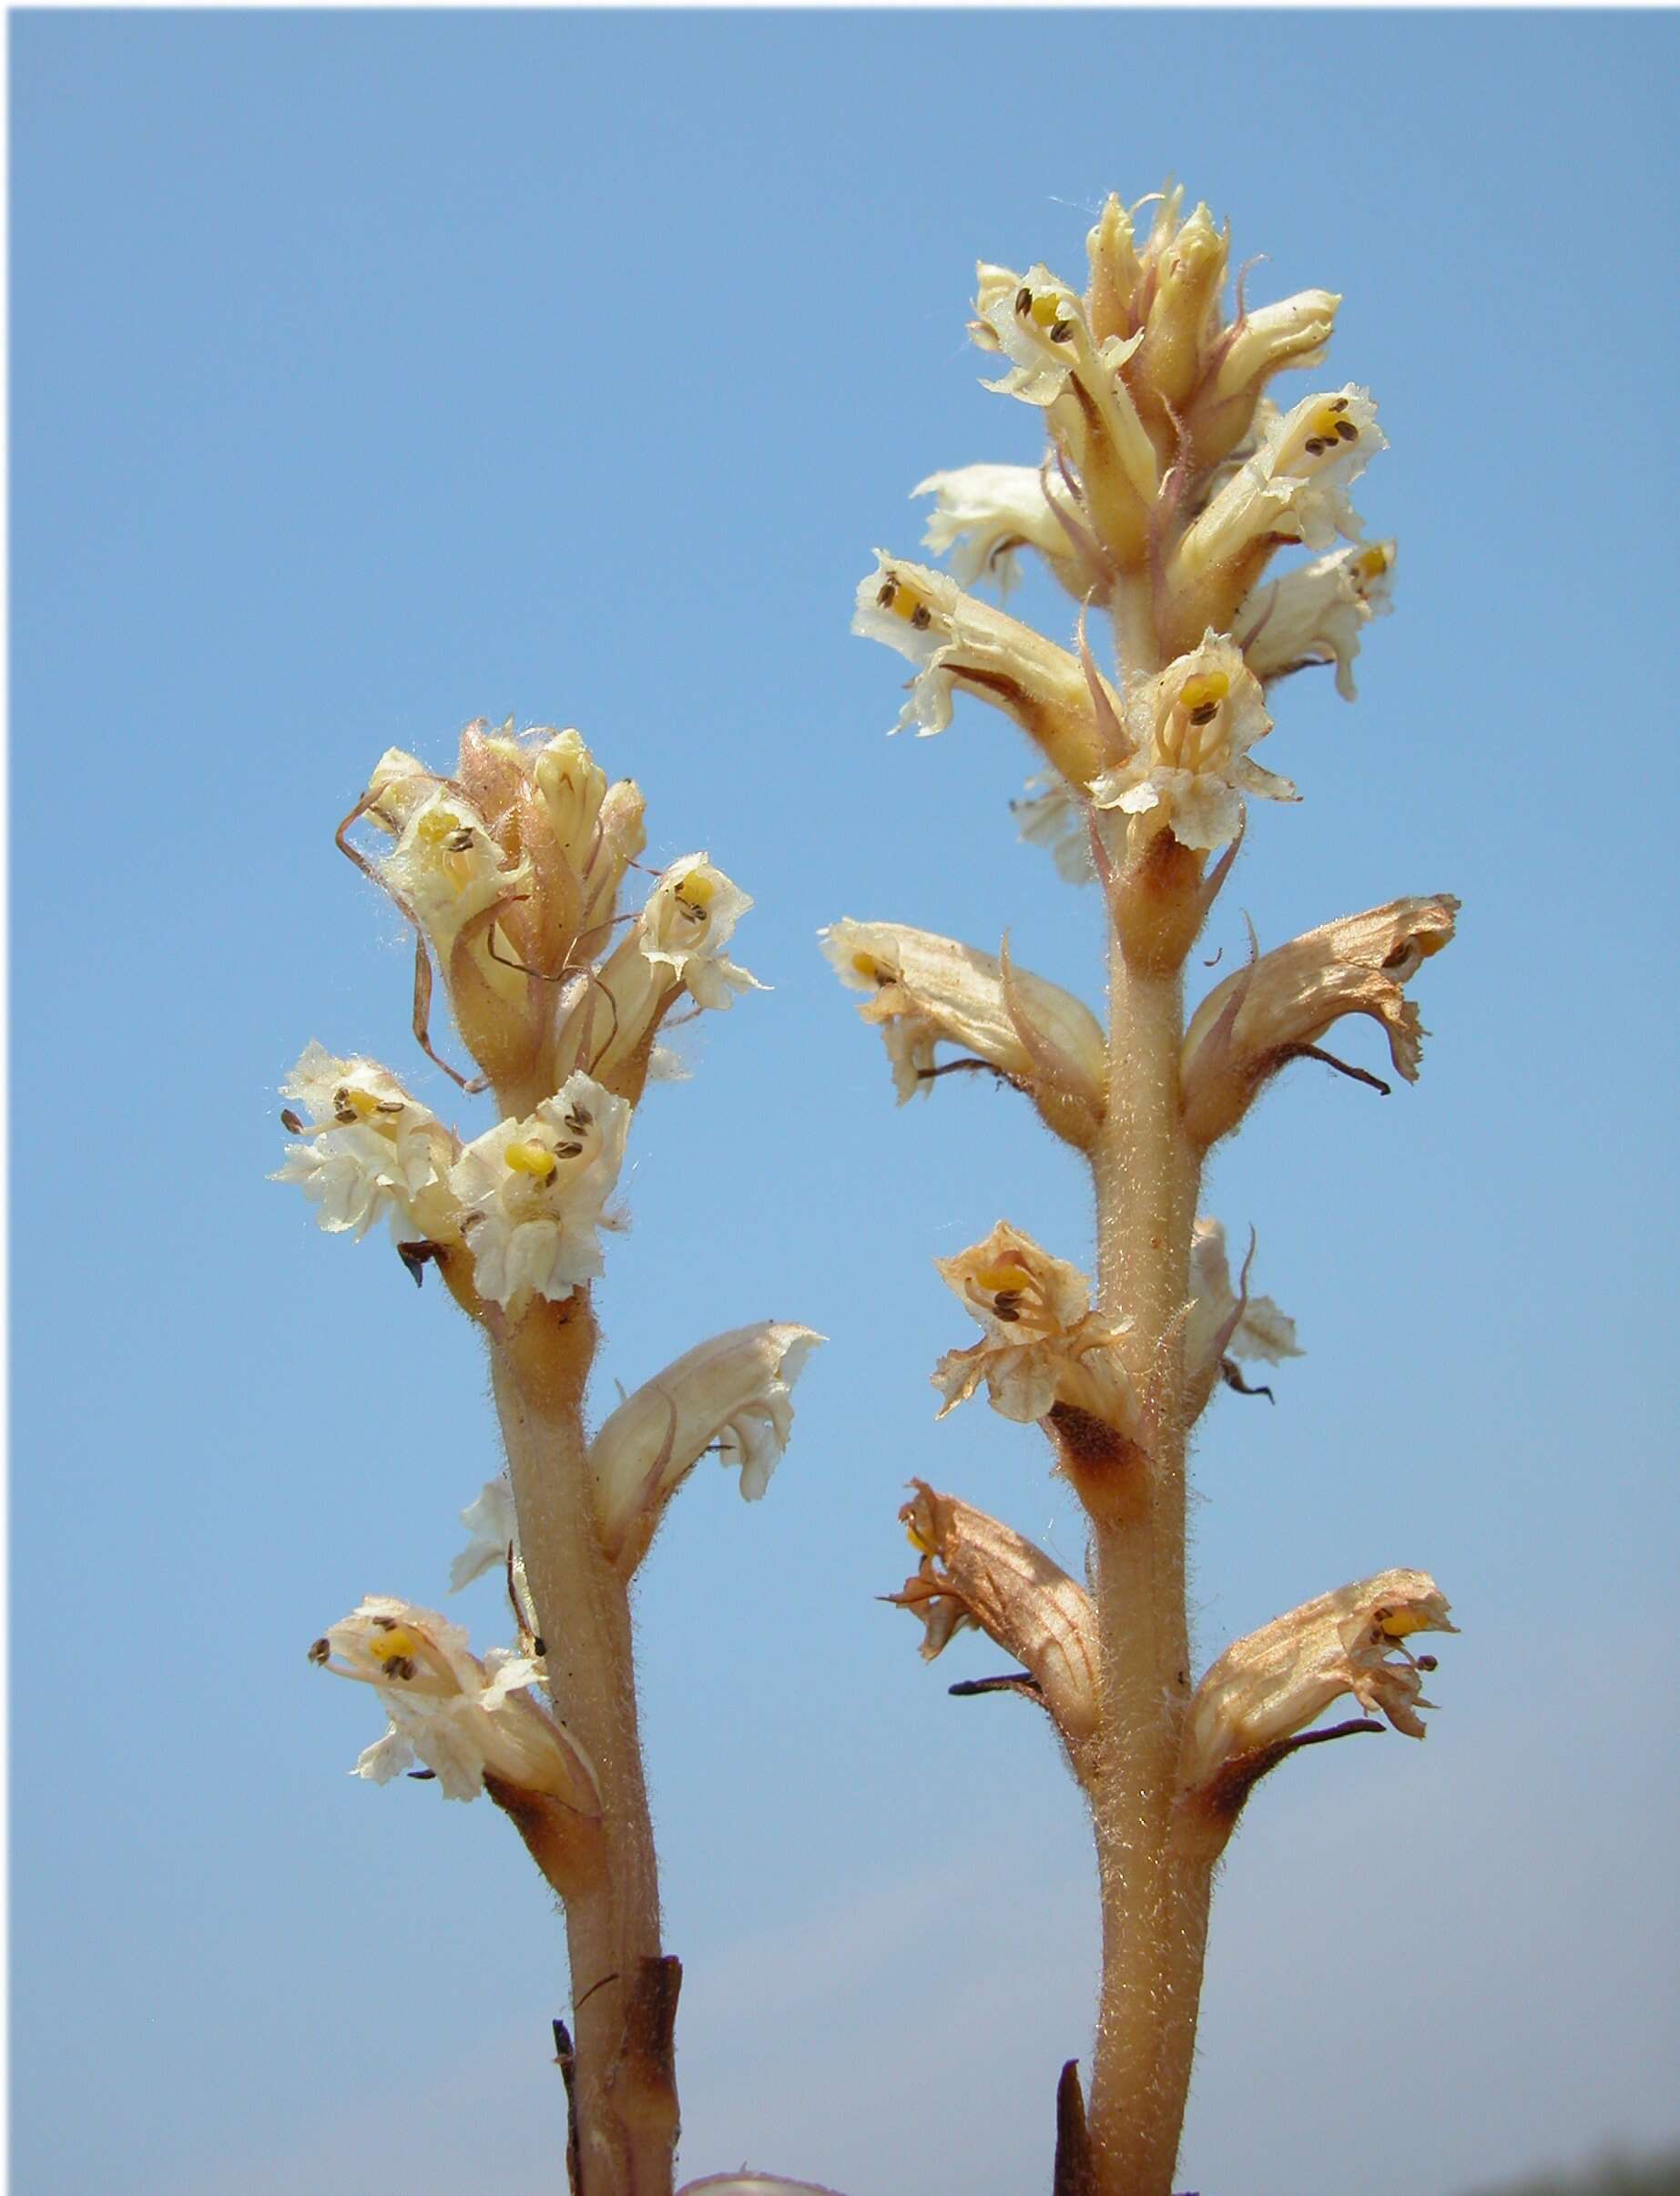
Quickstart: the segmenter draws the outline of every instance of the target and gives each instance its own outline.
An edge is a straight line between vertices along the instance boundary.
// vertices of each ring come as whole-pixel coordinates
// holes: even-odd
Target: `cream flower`
[[[486,1774],[522,1792],[545,1794],[581,1814],[597,1815],[602,1806],[592,1764],[563,1726],[530,1696],[529,1688],[542,1680],[541,1666],[529,1658],[495,1650],[481,1661],[468,1651],[466,1632],[436,1613],[390,1597],[371,1596],[310,1648],[310,1661],[335,1674],[372,1684],[391,1721],[386,1737],[364,1750],[352,1773],[382,1784],[420,1759],[434,1773],[445,1797],[468,1801],[483,1790]]]
[[[1031,1423],[1044,1418],[1058,1402],[1068,1404],[1117,1428],[1126,1428],[1133,1415],[1129,1384],[1110,1347],[1130,1324],[1112,1325],[1090,1311],[1089,1282],[1072,1264],[1051,1256],[1007,1222],[1000,1222],[984,1240],[951,1258],[934,1260],[937,1270],[985,1331],[983,1342],[944,1355],[932,1378],[944,1398],[938,1418],[972,1396],[983,1379],[993,1408],[1013,1422]]]
[[[985,579],[994,580],[1003,601],[1021,578],[1017,552],[1026,545],[1037,549],[1058,577],[1078,592],[1073,534],[1057,516],[1055,503],[1040,469],[1033,466],[980,463],[929,475],[911,492],[912,496],[933,494],[937,499],[923,537],[924,545],[937,554],[949,551],[952,578],[966,589]]]
[[[938,1042],[958,1043],[1029,1093],[1049,1124],[1084,1148],[1102,1117],[1106,1053],[1101,1027],[1084,1004],[1058,986],[960,942],[901,924],[860,922],[846,917],[820,933],[823,951],[844,985],[866,995],[859,1013],[883,1032],[900,1102],[931,1091]]]
[[[1181,1756],[1181,1784],[1187,1789],[1205,1787],[1221,1773],[1264,1766],[1254,1759],[1302,1732],[1337,1698],[1351,1692],[1364,1711],[1380,1713],[1399,1731],[1421,1739],[1423,1733],[1420,1666],[1403,1642],[1419,1631],[1456,1632],[1449,1620],[1450,1607],[1427,1572],[1393,1569],[1320,1597],[1274,1621],[1229,1647],[1203,1677],[1191,1703]]]
[[[1251,671],[1265,683],[1312,665],[1335,663],[1337,692],[1347,701],[1358,698],[1351,666],[1359,651],[1363,627],[1372,617],[1390,613],[1396,544],[1390,541],[1349,545],[1259,586],[1247,598],[1237,616],[1234,632]]]
[[[598,1235],[603,1207],[618,1177],[632,1108],[579,1072],[523,1121],[505,1120],[464,1148],[451,1172],[451,1184],[463,1206],[462,1227],[474,1256],[474,1285],[481,1296],[508,1310],[535,1293],[557,1303],[604,1269]]]
[[[667,1500],[701,1456],[715,1447],[723,1464],[740,1468],[740,1496],[749,1501],[761,1498],[789,1437],[794,1415],[790,1391],[810,1353],[825,1338],[806,1327],[765,1321],[719,1335],[688,1351],[622,1401],[599,1429],[588,1451],[603,1544],[614,1560],[639,1561]]]
[[[1349,383],[1338,392],[1310,396],[1282,416],[1268,418],[1254,453],[1219,491],[1185,534],[1173,561],[1175,571],[1192,574],[1234,563],[1262,540],[1280,536],[1319,551],[1330,548],[1339,535],[1357,541],[1363,526],[1346,490],[1375,452],[1386,447],[1368,391]]]
[[[698,1007],[718,1010],[729,1009],[735,993],[765,987],[748,972],[734,964],[723,951],[740,916],[753,905],[752,899],[700,853],[685,857],[664,871],[644,908],[636,930],[636,948],[653,968],[663,989],[674,984],[687,990]]]
[[[1160,479],[1156,455],[1121,371],[1144,338],[1111,338],[1099,344],[1092,332],[1082,298],[1041,264],[1024,274],[982,263],[976,301],[983,347],[1001,351],[1011,363],[1007,374],[985,386],[1045,410],[1052,438],[1065,445],[1082,480],[1102,503],[1121,488],[1139,514],[1153,503]]]
[[[1203,1216],[1195,1223],[1190,1266],[1192,1298],[1185,1341],[1186,1373],[1193,1388],[1214,1379],[1223,1360],[1277,1362],[1303,1354],[1295,1339],[1295,1324],[1269,1297],[1248,1295],[1245,1280],[1241,1296],[1232,1288],[1223,1223]]]
[[[1209,631],[1196,650],[1176,659],[1127,700],[1124,722],[1135,746],[1129,759],[1095,779],[1090,790],[1095,805],[1166,824],[1183,846],[1205,851],[1232,840],[1242,829],[1245,792],[1284,801],[1298,798],[1290,782],[1266,771],[1249,759],[1247,750],[1271,728],[1259,686],[1232,639]]]
[[[1406,998],[1404,987],[1423,962],[1452,940],[1459,902],[1450,895],[1403,899],[1323,926],[1261,956],[1216,987],[1196,1009],[1185,1033],[1180,1074],[1186,1127],[1203,1148],[1237,1125],[1262,1083],[1290,1060],[1310,1052],[1336,1021],[1350,1013],[1365,1013],[1383,1024],[1395,1070],[1410,1082],[1417,1079],[1424,1032],[1416,1005]]]
[[[962,687],[1011,715],[1070,782],[1087,783],[1107,758],[1092,681],[1109,721],[1118,719],[1119,698],[1094,666],[1090,676],[1077,656],[1049,642],[1031,627],[963,593],[949,574],[877,553],[877,567],[859,585],[851,631],[891,646],[917,667],[909,697],[893,730],[915,724],[923,737],[944,730],[952,721],[953,688]]]
[[[379,864],[380,874],[418,918],[446,971],[453,947],[466,925],[497,901],[520,892],[526,880],[519,866],[508,862],[485,818],[461,791],[436,780],[409,810],[393,850]]]
[[[469,1528],[469,1544],[453,1558],[449,1577],[449,1591],[458,1591],[488,1571],[516,1561],[517,1522],[512,1490],[505,1475],[486,1481],[475,1500],[460,1512],[461,1521]]]
[[[270,1179],[297,1183],[318,1207],[322,1229],[364,1235],[378,1218],[388,1216],[394,1235],[413,1236],[452,1232],[453,1202],[445,1184],[453,1145],[449,1131],[384,1068],[364,1058],[336,1058],[312,1040],[280,1088],[282,1095],[304,1109],[308,1122],[322,1133],[289,1146],[282,1167]],[[300,1134],[305,1123],[293,1113],[287,1120]]]
[[[1070,884],[1080,885],[1094,881],[1096,874],[1091,842],[1088,808],[1058,776],[1047,772],[1028,779],[1022,797],[1010,804],[1018,819],[1020,839],[1050,851],[1059,875]]]

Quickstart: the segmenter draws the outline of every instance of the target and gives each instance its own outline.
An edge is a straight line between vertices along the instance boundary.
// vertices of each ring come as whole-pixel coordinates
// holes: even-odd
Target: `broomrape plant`
[[[1102,2000],[1085,2083],[1068,2061],[1057,2097],[1056,2196],[1168,2196],[1190,2076],[1213,1874],[1253,1784],[1300,1746],[1383,1724],[1421,1738],[1422,1676],[1435,1662],[1407,1644],[1417,1632],[1451,1630],[1447,1601],[1425,1572],[1394,1570],[1339,1588],[1233,1644],[1195,1682],[1186,1604],[1186,1461],[1193,1431],[1221,1384],[1254,1394],[1246,1368],[1298,1355],[1293,1321],[1248,1288],[1252,1250],[1233,1284],[1223,1225],[1197,1210],[1207,1151],[1239,1127],[1258,1090],[1292,1060],[1309,1056],[1387,1090],[1321,1047],[1339,1019],[1363,1012],[1382,1023],[1397,1073],[1415,1080],[1423,1032],[1406,985],[1452,934],[1457,902],[1445,895],[1400,899],[1260,952],[1186,1012],[1184,966],[1244,840],[1250,800],[1294,803],[1298,788],[1256,759],[1278,682],[1310,665],[1332,665],[1346,699],[1365,624],[1389,608],[1395,545],[1367,540],[1348,491],[1384,442],[1368,391],[1348,383],[1280,409],[1268,392],[1278,373],[1322,362],[1339,300],[1317,290],[1272,306],[1225,314],[1229,237],[1176,190],[1157,199],[1146,229],[1114,198],[1088,236],[1085,287],[982,262],[972,337],[1001,369],[991,388],[1042,412],[1049,446],[1039,468],[983,464],[931,473],[927,548],[951,554],[950,573],[881,553],[858,590],[854,631],[895,648],[915,670],[898,727],[943,732],[963,692],[1005,713],[1034,744],[1041,768],[1016,805],[1023,837],[1047,848],[1068,881],[1100,880],[1108,929],[1108,1027],[1069,993],[990,952],[890,921],[841,919],[824,934],[825,951],[885,1041],[901,1103],[964,1059],[1014,1088],[1091,1168],[1098,1262],[1094,1281],[1007,1222],[937,1268],[983,1333],[933,1368],[941,1417],[980,1392],[1006,1418],[1040,1425],[1089,1522],[1088,1579],[1083,1585],[1006,1525],[919,1480],[900,1514],[920,1562],[893,1600],[919,1618],[929,1659],[966,1626],[985,1632],[1020,1667],[956,1692],[1015,1691],[1049,1714],[1091,1811],[1102,1906]],[[1004,595],[1031,551],[1080,606],[1063,646],[967,591],[991,579]],[[1100,613],[1113,621],[1115,672],[1100,667],[1087,629]],[[1325,1728],[1316,1719],[1347,1693],[1363,1713]],[[1292,547],[1317,554],[1288,570],[1272,568]]]
[[[1422,1737],[1423,1631],[1452,1632],[1447,1602],[1426,1572],[1393,1569],[1333,1590],[1232,1645],[1195,1682],[1186,1606],[1186,1453],[1214,1392],[1298,1354],[1293,1321],[1249,1287],[1252,1245],[1234,1281],[1222,1224],[1197,1212],[1204,1160],[1288,1062],[1312,1057],[1386,1091],[1320,1042],[1349,1013],[1381,1022],[1396,1073],[1415,1080],[1423,1033],[1407,984],[1452,935],[1457,902],[1444,895],[1397,899],[1261,952],[1186,1012],[1184,965],[1243,843],[1250,798],[1293,803],[1297,788],[1255,760],[1278,683],[1309,665],[1331,666],[1347,699],[1365,624],[1388,609],[1395,546],[1365,539],[1348,489],[1383,442],[1369,392],[1349,383],[1278,409],[1272,380],[1323,361],[1339,300],[1319,290],[1226,317],[1228,236],[1169,192],[1145,229],[1114,198],[1089,235],[1086,286],[982,263],[972,336],[999,371],[988,386],[1044,413],[1044,462],[933,473],[926,546],[951,556],[950,573],[881,553],[859,588],[854,625],[914,666],[900,725],[942,732],[966,693],[1013,717],[1041,762],[1017,812],[1069,881],[1099,880],[1107,924],[1108,1020],[1009,958],[889,920],[837,920],[822,936],[830,962],[884,1040],[901,1103],[957,1063],[991,1069],[1090,1167],[1098,1245],[1093,1279],[1006,1221],[937,1269],[982,1332],[933,1368],[942,1417],[980,1395],[1007,1419],[1040,1426],[1089,1520],[1084,1584],[1005,1524],[918,1479],[900,1513],[919,1563],[897,1594],[933,1659],[959,1629],[983,1631],[1019,1668],[958,1691],[1015,1691],[1048,1713],[1091,1810],[1102,1909],[1102,2002],[1085,2082],[1069,2060],[1056,2098],[1055,2196],[1169,2196],[1190,2072],[1213,1873],[1254,1784],[1301,1746],[1388,1725]],[[450,776],[395,749],[382,757],[338,840],[414,929],[416,1040],[466,1094],[489,1093],[494,1122],[464,1139],[377,1062],[309,1044],[282,1087],[290,1143],[277,1178],[300,1184],[327,1231],[365,1236],[382,1219],[417,1283],[429,1266],[484,1337],[509,1468],[467,1507],[450,1586],[504,1572],[514,1639],[479,1657],[458,1625],[400,1599],[372,1595],[309,1649],[312,1663],[371,1686],[388,1722],[354,1769],[377,1784],[408,1771],[505,1812],[564,1906],[575,2015],[555,2029],[571,2110],[567,2168],[573,2196],[671,2196],[677,2119],[672,2038],[681,1967],[662,1947],[656,1859],[638,1733],[629,1591],[674,1492],[709,1450],[761,1497],[792,1427],[791,1387],[820,1335],[771,1319],[700,1341],[586,1430],[585,1391],[598,1341],[592,1296],[626,1144],[667,1023],[762,988],[728,952],[750,899],[702,853],[672,864],[633,911],[618,905],[646,841],[637,787],[606,779],[579,734],[469,726]],[[1003,595],[1030,550],[1079,606],[1064,646],[968,592],[991,581]],[[691,2182],[686,2196],[827,2196],[813,2184],[744,2171]],[[429,1012],[440,976],[471,1076],[433,1047]],[[1099,666],[1088,626],[1111,619],[1115,669]],[[1326,1727],[1317,1719],[1348,1694],[1361,1714]]]

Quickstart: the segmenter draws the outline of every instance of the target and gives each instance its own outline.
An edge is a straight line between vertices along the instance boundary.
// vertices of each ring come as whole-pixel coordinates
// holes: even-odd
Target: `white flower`
[[[451,1172],[451,1184],[463,1206],[461,1225],[474,1256],[474,1283],[481,1296],[508,1310],[533,1292],[557,1303],[604,1269],[598,1235],[603,1207],[618,1177],[632,1108],[580,1072],[523,1121],[505,1120],[465,1147]]]
[[[1028,779],[1022,798],[1011,803],[1022,840],[1050,851],[1059,875],[1070,884],[1080,885],[1093,881],[1096,874],[1091,844],[1088,810],[1057,774],[1044,773]]]
[[[766,988],[722,952],[740,916],[754,904],[751,898],[710,862],[707,855],[698,853],[682,859],[664,872],[643,909],[636,932],[638,950],[656,972],[666,970],[661,986],[681,985],[702,1009],[728,1010],[736,992]]]
[[[1298,798],[1294,786],[1249,761],[1247,750],[1272,727],[1258,683],[1230,637],[1208,632],[1196,650],[1176,660],[1127,699],[1124,723],[1135,744],[1130,759],[1095,778],[1090,789],[1094,804],[1166,824],[1182,845],[1202,851],[1234,839],[1242,827],[1244,792],[1278,799]]]
[[[1347,701],[1358,698],[1351,667],[1359,649],[1363,626],[1374,616],[1390,613],[1396,544],[1390,541],[1349,545],[1259,586],[1246,599],[1235,621],[1234,633],[1251,670],[1264,683],[1313,664],[1335,662],[1337,692]]]
[[[1275,1363],[1303,1354],[1295,1340],[1295,1322],[1281,1312],[1270,1297],[1237,1294],[1231,1284],[1224,1225],[1216,1218],[1201,1217],[1195,1223],[1190,1266],[1192,1304],[1186,1331],[1185,1357],[1191,1380],[1216,1375],[1221,1358]]]
[[[421,922],[446,973],[450,970],[452,951],[463,928],[499,901],[519,895],[528,882],[524,865],[509,865],[484,815],[463,794],[445,783],[438,782],[406,813],[395,849],[378,864],[380,876]],[[505,971],[508,989],[517,978],[516,970]]]
[[[1058,1402],[1068,1403],[1123,1429],[1132,1416],[1129,1384],[1110,1347],[1130,1324],[1109,1325],[1089,1310],[1089,1281],[1068,1262],[1054,1257],[1010,1224],[1000,1221],[986,1239],[951,1258],[934,1260],[935,1267],[985,1331],[982,1343],[945,1354],[932,1378],[944,1398],[939,1418],[972,1397],[983,1378],[993,1408],[1011,1420],[1026,1424],[1044,1418]]]
[[[749,1501],[761,1498],[789,1437],[793,1417],[791,1388],[810,1352],[824,1337],[803,1326],[766,1321],[718,1335],[689,1350],[621,1402],[597,1432],[589,1451],[603,1542],[613,1558],[639,1561],[667,1501],[703,1453],[716,1446],[722,1464],[740,1467],[740,1496]]]
[[[1024,545],[1037,548],[1054,570],[1071,571],[1073,541],[1056,514],[1044,476],[1036,466],[978,463],[929,475],[911,491],[912,496],[933,494],[937,499],[923,537],[924,544],[937,554],[950,550],[952,577],[965,589],[986,578],[994,579],[1003,600],[1021,577],[1016,552]]]
[[[1256,451],[1219,491],[1186,533],[1173,560],[1179,572],[1193,574],[1232,563],[1266,536],[1281,535],[1316,550],[1329,550],[1339,535],[1358,540],[1363,526],[1347,494],[1348,485],[1387,442],[1376,422],[1376,409],[1367,391],[1350,383],[1338,392],[1310,396],[1281,417],[1269,412]]]
[[[312,1040],[282,1085],[281,1094],[303,1109],[309,1123],[322,1133],[289,1146],[282,1167],[270,1179],[297,1183],[320,1208],[319,1224],[328,1232],[353,1231],[360,1239],[381,1216],[389,1216],[394,1234],[420,1235],[451,1229],[453,1204],[444,1184],[453,1152],[451,1134],[381,1065],[365,1058],[336,1058]],[[290,1122],[300,1133],[304,1123],[294,1114]]]
[[[391,1721],[385,1737],[364,1750],[352,1773],[382,1784],[420,1759],[434,1773],[445,1797],[468,1801],[482,1791],[486,1774],[521,1791],[545,1794],[585,1815],[599,1815],[600,1800],[592,1764],[564,1727],[530,1697],[529,1688],[542,1680],[542,1667],[528,1657],[494,1650],[482,1661],[468,1651],[466,1632],[434,1612],[391,1597],[370,1596],[311,1647],[310,1660],[332,1673],[372,1684]]]

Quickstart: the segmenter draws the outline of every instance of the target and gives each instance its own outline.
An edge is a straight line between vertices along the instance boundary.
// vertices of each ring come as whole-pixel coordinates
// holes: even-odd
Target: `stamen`
[[[511,1171],[527,1175],[540,1182],[547,1182],[555,1172],[557,1164],[555,1154],[545,1146],[534,1143],[515,1142],[508,1146],[504,1154],[504,1162]]]

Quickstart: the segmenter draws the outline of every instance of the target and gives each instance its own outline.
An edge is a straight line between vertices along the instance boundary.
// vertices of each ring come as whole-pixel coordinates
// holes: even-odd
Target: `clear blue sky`
[[[964,343],[976,256],[1076,273],[1090,214],[1173,173],[1233,222],[1256,298],[1319,283],[1345,293],[1332,378],[1370,383],[1393,445],[1358,497],[1402,542],[1399,615],[1371,630],[1352,710],[1311,679],[1279,695],[1267,760],[1303,788],[1257,818],[1208,951],[1409,892],[1455,890],[1463,924],[1417,988],[1433,1041],[1417,1089],[1384,1101],[1305,1067],[1219,1159],[1211,1200],[1299,1322],[1275,1409],[1225,1398],[1201,1443],[1195,1581],[1202,1654],[1288,1605],[1383,1566],[1421,1564],[1454,1599],[1428,1744],[1390,1738],[1304,1759],[1260,1794],[1233,1851],[1217,1914],[1184,2182],[1209,2196],[1440,2195],[1604,2141],[1680,2132],[1665,2070],[1673,1938],[1673,15],[25,14],[13,17],[15,2183],[35,2196],[409,2196],[555,2186],[560,2097],[545,2024],[562,2002],[559,1934],[507,1825],[419,1786],[359,1786],[343,1774],[376,1733],[373,1703],[311,1672],[305,1643],[367,1590],[435,1601],[457,1542],[454,1514],[494,1467],[473,1335],[441,1294],[310,1225],[301,1199],[263,1181],[280,1149],[274,1085],[309,1037],[412,1068],[399,926],[331,846],[331,828],[388,743],[443,761],[479,714],[575,724],[649,801],[653,854],[706,849],[757,897],[738,957],[775,988],[690,1033],[693,1081],[654,1094],[635,1128],[632,1234],[614,1245],[604,1371],[635,1383],[705,1333],[777,1316],[832,1337],[805,1377],[794,1447],[761,1505],[744,1508],[719,1472],[687,1490],[650,1565],[640,1609],[670,1940],[687,1964],[682,2032],[686,2164],[713,2171],[744,2159],[872,2196],[1011,2196],[1045,2181],[1057,2067],[1087,2047],[1094,1893],[1078,1807],[1044,1732],[1019,1703],[952,1703],[943,1685],[996,1657],[980,1645],[918,1662],[915,1626],[871,1597],[898,1586],[909,1553],[893,1520],[911,1472],[996,1510],[1077,1564],[1078,1524],[1034,1438],[978,1408],[936,1428],[927,1374],[967,1334],[931,1265],[1005,1215],[1074,1256],[1089,1228],[1075,1168],[1007,1103],[962,1078],[896,1114],[879,1047],[814,950],[839,913],[909,920],[993,947],[1002,930],[1029,966],[1093,991],[1096,909],[1015,845],[1006,804],[1026,758],[1009,727],[973,705],[940,740],[887,742],[903,666],[848,638],[871,544],[914,550],[924,473],[1035,454],[1034,419],[980,386]],[[498,1636],[488,1581],[463,1597],[480,1641]]]

